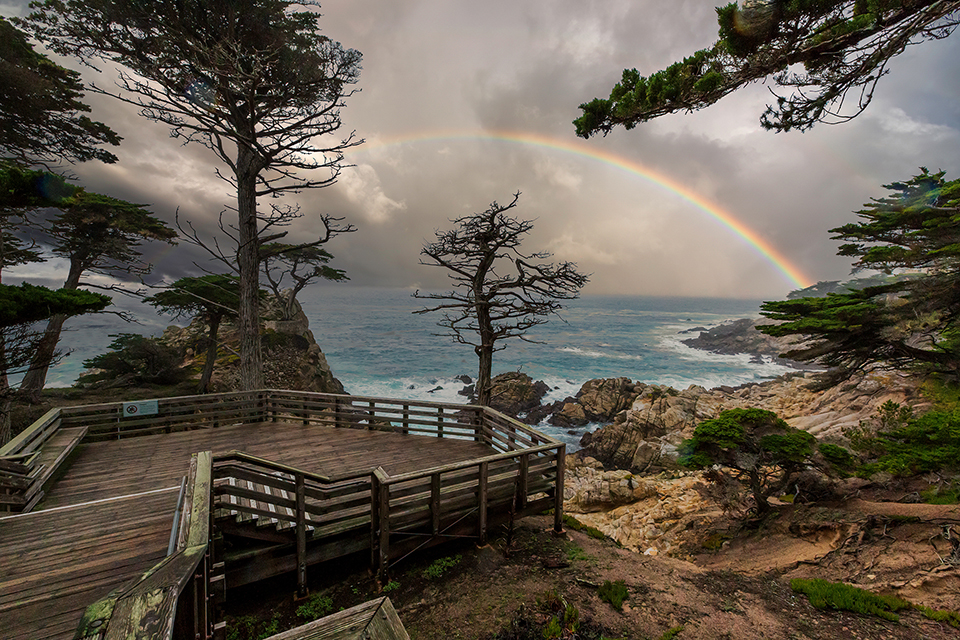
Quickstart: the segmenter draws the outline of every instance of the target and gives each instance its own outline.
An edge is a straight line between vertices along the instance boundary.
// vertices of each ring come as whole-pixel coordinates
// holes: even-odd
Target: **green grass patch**
[[[910,603],[894,596],[883,596],[843,583],[835,583],[820,579],[794,579],[789,583],[794,592],[806,595],[813,606],[819,609],[832,609],[877,616],[895,622],[899,621],[898,611],[913,607]]]
[[[663,633],[658,640],[672,640],[683,631],[685,627],[683,625],[679,625],[672,628]]]
[[[938,622],[943,622],[955,628],[960,628],[960,612],[945,610],[936,610],[923,606],[917,606],[918,610],[927,618]]]
[[[307,599],[304,603],[297,607],[296,612],[297,616],[304,620],[311,621],[321,618],[333,612],[333,602],[331,598],[322,594],[314,594]]]
[[[960,485],[954,484],[948,487],[932,487],[920,493],[921,497],[925,503],[939,505],[950,505],[960,503]]]
[[[607,580],[599,587],[598,595],[600,599],[608,603],[616,610],[622,610],[623,603],[629,596],[624,580],[618,580],[614,582]]]
[[[459,555],[449,557],[439,558],[429,565],[423,572],[423,577],[428,580],[437,579],[461,562],[463,556]]]

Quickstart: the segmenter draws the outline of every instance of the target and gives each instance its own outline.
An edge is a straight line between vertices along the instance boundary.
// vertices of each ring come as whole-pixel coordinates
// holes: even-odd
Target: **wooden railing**
[[[306,565],[366,549],[379,576],[384,580],[392,562],[419,548],[452,537],[468,536],[484,540],[494,524],[553,507],[555,529],[561,531],[565,445],[519,422],[487,407],[293,391],[264,390],[158,399],[139,403],[134,415],[129,404],[113,403],[54,409],[0,449],[0,503],[26,505],[25,496],[50,477],[33,472],[44,448],[68,431],[80,433],[84,443],[160,433],[271,421],[324,425],[332,427],[389,431],[406,435],[473,440],[491,446],[491,454],[476,459],[393,476],[379,468],[350,476],[326,477],[236,452],[213,459],[208,452],[196,455],[194,477],[182,514],[175,552],[145,575],[134,588],[90,607],[76,637],[105,638],[100,628],[108,619],[113,628],[133,629],[148,623],[133,611],[149,610],[158,635],[172,625],[193,637],[208,638],[218,631],[206,607],[212,592],[223,586],[224,565],[212,559],[210,545],[211,525],[251,529],[245,518],[273,524],[273,531],[261,526],[255,535],[294,551],[273,561],[266,553],[263,560],[274,565],[247,570],[246,582],[295,569],[301,591],[306,587]],[[58,466],[74,445],[59,443],[65,449],[55,457]],[[146,634],[138,637],[170,637]]]
[[[309,539],[365,538],[370,525],[370,473],[366,472],[333,478],[327,477],[234,451],[224,456],[215,457],[213,497],[215,519],[227,526],[232,522],[240,524],[250,520],[263,530],[262,537],[268,538],[266,525],[273,525],[277,540],[282,542],[292,534],[296,541],[296,568],[299,593],[306,595],[307,543]]]

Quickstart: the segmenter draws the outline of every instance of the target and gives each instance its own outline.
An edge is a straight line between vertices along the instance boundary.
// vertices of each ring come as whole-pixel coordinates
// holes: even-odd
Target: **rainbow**
[[[744,240],[783,274],[797,288],[807,287],[813,282],[787,259],[783,254],[755,232],[722,208],[702,197],[683,184],[623,156],[576,141],[563,140],[534,133],[503,130],[475,131],[458,131],[452,130],[410,134],[381,138],[348,151],[348,156],[394,145],[438,141],[463,140],[491,140],[530,145],[576,155],[606,164],[641,178],[676,195],[712,217]]]

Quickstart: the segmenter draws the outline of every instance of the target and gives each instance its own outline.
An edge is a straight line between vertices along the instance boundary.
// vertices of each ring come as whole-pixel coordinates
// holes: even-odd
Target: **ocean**
[[[766,360],[759,364],[746,355],[719,355],[689,348],[680,341],[698,333],[682,333],[698,327],[710,327],[732,319],[759,316],[760,300],[611,296],[586,296],[568,303],[560,318],[554,317],[528,334],[535,344],[513,339],[503,343],[507,348],[494,354],[494,374],[519,370],[551,387],[545,403],[575,395],[583,383],[594,378],[626,377],[638,382],[664,384],[681,390],[695,384],[708,388],[724,385],[736,385],[773,378],[790,369]],[[455,378],[465,375],[475,380],[478,366],[472,347],[458,344],[448,337],[439,337],[438,314],[415,315],[411,312],[425,307],[427,301],[414,299],[409,290],[365,288],[331,284],[316,286],[301,293],[301,302],[312,330],[333,371],[350,394],[463,403],[467,399],[458,393],[465,385]],[[151,307],[127,301],[117,301],[141,320],[139,325],[126,324],[111,314],[77,318],[69,323],[61,345],[73,352],[50,373],[49,386],[69,386],[83,370],[83,360],[106,351],[112,336],[120,332],[160,335],[167,325],[185,323],[157,315]],[[572,433],[545,424],[540,427],[575,447],[581,432]]]

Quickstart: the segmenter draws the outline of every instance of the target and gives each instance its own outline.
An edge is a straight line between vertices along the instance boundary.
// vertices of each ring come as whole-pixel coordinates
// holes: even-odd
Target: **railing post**
[[[557,450],[557,466],[554,503],[554,531],[560,534],[563,530],[563,511],[565,460],[565,444],[560,444]]]
[[[403,410],[402,413],[402,424],[403,434],[405,435],[409,434],[410,416],[409,410],[410,406],[406,401],[402,405]]]
[[[483,432],[484,420],[484,413],[482,408],[477,408],[475,411],[474,426],[475,437],[474,438],[475,442],[486,442]]]
[[[298,597],[305,597],[307,594],[306,571],[306,527],[305,504],[305,480],[303,472],[295,474],[296,490],[296,505],[297,512],[296,516],[297,558],[298,588]]]
[[[525,453],[520,456],[519,462],[518,479],[518,493],[516,497],[516,505],[517,510],[522,510],[526,507],[529,490],[529,453]]]
[[[432,522],[431,527],[432,535],[436,536],[439,532],[440,528],[440,509],[441,505],[440,500],[440,493],[441,483],[440,472],[431,474],[431,498],[430,505]]]
[[[437,438],[443,438],[444,426],[444,411],[443,407],[438,407],[438,427]]]
[[[341,400],[339,397],[334,399],[334,428],[341,428]]]
[[[388,481],[389,477],[381,467],[377,467],[373,474],[375,481],[371,484],[375,493],[378,513],[377,520],[378,529],[377,542],[378,551],[376,561],[376,577],[382,584],[386,582],[390,556],[389,539],[390,532],[389,513],[389,486]]]
[[[486,544],[487,534],[487,511],[489,463],[485,461],[479,464],[478,501],[478,508],[479,512],[478,521],[478,534],[480,546]]]
[[[368,413],[368,430],[373,430],[374,426],[374,422],[376,415],[376,410],[375,412],[376,404],[374,401],[369,401],[368,404],[369,408]]]

